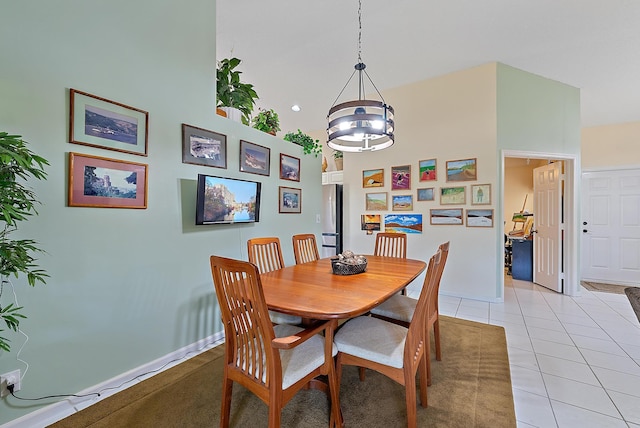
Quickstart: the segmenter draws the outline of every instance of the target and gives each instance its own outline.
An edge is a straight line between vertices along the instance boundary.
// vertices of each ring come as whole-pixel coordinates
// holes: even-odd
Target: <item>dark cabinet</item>
[[[533,240],[524,240],[512,239],[512,265],[511,270],[513,279],[529,281],[533,281]]]

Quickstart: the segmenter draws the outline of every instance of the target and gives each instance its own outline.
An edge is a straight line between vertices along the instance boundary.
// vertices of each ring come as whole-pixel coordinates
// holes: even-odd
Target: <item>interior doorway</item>
[[[578,200],[579,169],[577,156],[552,153],[504,150],[501,156],[501,199],[497,217],[499,226],[500,239],[513,228],[512,214],[518,211],[511,205],[505,205],[505,190],[506,164],[512,165],[519,162],[524,165],[534,163],[538,165],[558,161],[563,161],[564,167],[563,177],[564,185],[562,202],[558,208],[561,212],[557,213],[563,218],[563,227],[561,233],[561,240],[558,244],[558,249],[561,253],[561,261],[562,269],[557,272],[558,280],[563,282],[562,293],[569,295],[579,295],[580,291],[578,262],[579,258],[578,227],[577,209],[579,205]],[[530,205],[526,202],[524,208],[533,213],[533,194],[526,198],[531,198]],[[502,271],[504,271],[504,248],[500,247],[500,260],[503,260]],[[500,275],[502,283],[502,290],[504,290],[504,277]],[[535,212],[534,217],[534,231],[535,229]],[[530,177],[533,181],[533,172]]]

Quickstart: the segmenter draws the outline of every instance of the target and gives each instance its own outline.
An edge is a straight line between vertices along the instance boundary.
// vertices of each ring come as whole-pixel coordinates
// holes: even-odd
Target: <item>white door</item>
[[[582,174],[582,229],[581,252],[581,278],[587,281],[623,284],[640,284],[640,170],[628,170],[586,172]]]
[[[534,235],[533,282],[558,292],[563,292],[562,247],[562,237],[563,221],[562,214],[563,208],[562,201],[563,185],[562,162],[555,162],[535,169],[534,170],[534,227],[536,231]]]

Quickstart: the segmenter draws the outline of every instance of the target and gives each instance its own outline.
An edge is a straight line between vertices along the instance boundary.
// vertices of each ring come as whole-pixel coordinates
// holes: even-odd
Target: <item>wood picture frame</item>
[[[405,195],[392,195],[392,211],[413,211],[413,195],[407,194]]]
[[[147,209],[147,187],[148,165],[144,164],[70,152],[69,157],[68,192],[68,207],[128,208]]]
[[[251,173],[260,175],[269,176],[270,174],[270,148],[258,145],[244,140],[240,140],[240,164],[239,168],[241,172]]]
[[[467,159],[446,161],[447,177],[446,182],[467,181],[473,181],[477,180],[477,158],[471,158]]]
[[[384,186],[384,169],[373,169],[369,170],[363,170],[363,188],[382,187]]]
[[[434,157],[434,159],[420,160],[419,163],[419,181],[437,181],[437,161]]]
[[[411,165],[403,165],[401,166],[395,166],[391,167],[391,178],[392,190],[407,190],[411,189]]]
[[[384,220],[385,232],[393,233],[421,234],[423,230],[423,218],[422,214],[411,213],[413,214],[385,214]]]
[[[471,205],[490,205],[492,200],[491,189],[491,184],[479,184],[470,186],[471,200]]]
[[[435,190],[434,186],[429,188],[418,188],[417,191],[417,201],[434,201],[435,199]]]
[[[440,188],[440,205],[464,205],[466,202],[466,186],[456,186],[454,187],[444,187]]]
[[[295,181],[300,182],[300,173],[301,163],[300,158],[295,157],[280,153],[280,178],[286,180]]]
[[[430,225],[461,225],[464,223],[463,216],[463,208],[457,208],[453,209],[430,209]]]
[[[301,197],[302,189],[279,186],[279,213],[301,213],[301,209],[302,205]]]
[[[388,205],[387,192],[377,192],[373,193],[365,193],[365,211],[384,211],[388,210]]]
[[[466,227],[477,227],[492,228],[494,224],[494,209],[466,209]]]
[[[77,144],[143,156],[147,156],[148,142],[149,113],[143,110],[70,88],[69,142]]]
[[[182,162],[188,164],[202,165],[207,166],[225,169],[227,168],[227,137],[223,134],[186,124],[182,124]]]

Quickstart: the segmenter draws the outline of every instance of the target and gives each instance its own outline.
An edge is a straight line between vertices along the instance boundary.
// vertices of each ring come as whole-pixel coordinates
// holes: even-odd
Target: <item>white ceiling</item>
[[[367,65],[367,70],[379,91],[492,62],[499,62],[576,87],[581,89],[581,114],[583,127],[640,120],[640,0],[362,0],[362,59]],[[244,80],[254,85],[260,97],[258,107],[271,108],[279,112],[283,133],[300,128],[306,131],[325,129],[327,112],[352,73],[358,54],[358,0],[217,0],[217,58],[239,57]],[[341,101],[358,97],[355,84],[348,87]],[[290,110],[292,104],[301,104],[302,111],[295,113]]]

